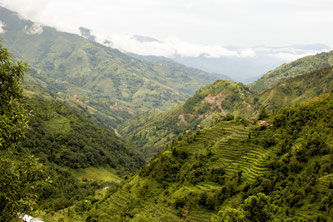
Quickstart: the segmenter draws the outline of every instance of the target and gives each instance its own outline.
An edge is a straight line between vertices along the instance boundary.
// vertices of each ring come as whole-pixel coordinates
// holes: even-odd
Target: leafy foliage
[[[33,196],[34,201],[39,204],[39,210],[54,212],[77,205],[86,200],[95,201],[95,191],[109,185],[112,181],[107,182],[103,181],[95,181],[92,179],[81,178],[77,176],[79,171],[89,167],[93,167],[103,169],[108,172],[120,175],[136,170],[143,165],[144,161],[140,154],[133,149],[130,145],[117,136],[112,132],[102,127],[96,125],[91,121],[77,114],[59,102],[48,102],[41,99],[31,98],[26,98],[24,104],[26,109],[30,111],[29,125],[29,129],[26,133],[26,137],[22,142],[20,150],[35,155],[44,166],[41,175],[49,181],[38,187],[39,195]],[[17,189],[25,189],[24,183],[17,183]],[[98,170],[94,173],[101,173],[103,170]],[[27,212],[25,208],[21,208],[21,211]],[[28,182],[27,187],[33,184]]]
[[[26,116],[20,102],[22,98],[22,90],[20,86],[21,81],[26,68],[25,64],[19,61],[15,62],[11,55],[8,52],[6,48],[4,48],[0,45],[0,110],[0,149],[7,149],[12,143],[16,143],[23,135],[23,131],[26,127]]]
[[[43,166],[33,157],[28,155],[23,157],[19,157],[11,152],[7,152],[1,151],[0,156],[0,189],[1,187],[0,196],[0,221],[9,221],[14,218],[16,218],[18,213],[26,212],[25,213],[30,212],[37,207],[38,190],[39,191],[43,185],[44,187],[45,173]]]
[[[18,142],[23,138],[27,123],[26,119],[27,115],[21,103],[22,99],[22,90],[20,86],[20,82],[25,71],[25,65],[19,61],[15,63],[13,57],[9,54],[7,50],[0,45],[0,134],[0,221],[9,221],[17,217],[17,214],[23,211],[30,211],[34,205],[38,187],[44,183],[41,165],[32,157],[27,153],[23,152],[19,153],[20,150],[17,147]]]

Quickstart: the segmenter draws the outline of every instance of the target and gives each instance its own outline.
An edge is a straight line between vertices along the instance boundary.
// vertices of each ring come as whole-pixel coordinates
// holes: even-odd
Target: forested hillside
[[[86,37],[59,31],[54,28],[27,20],[18,14],[0,6],[0,79],[0,221],[17,221],[24,213],[51,222],[110,222],[161,222],[225,222],[315,221],[320,222],[333,222],[333,51],[305,57],[279,67],[269,72],[252,84],[247,85],[229,80],[219,80],[217,75],[181,65],[163,57],[132,55],[97,43],[94,36],[81,35]],[[216,56],[227,53],[231,56],[255,56],[255,52],[248,49],[245,53],[229,54],[234,50],[218,46],[209,48],[202,46],[206,50],[219,52],[200,56]],[[184,52],[197,44],[184,44],[176,39],[174,44],[183,44]]]
[[[38,196],[39,210],[45,211],[57,211],[71,206],[78,203],[81,200],[94,199],[96,191],[112,183],[118,183],[124,175],[137,170],[144,164],[143,156],[122,139],[117,136],[112,132],[106,129],[96,125],[90,120],[83,117],[77,114],[59,102],[49,102],[39,99],[25,98],[25,109],[30,112],[29,125],[29,129],[21,145],[21,149],[25,150],[37,157],[40,163],[43,163],[44,167],[43,177],[48,178],[49,183],[43,185]]]
[[[316,55],[304,57],[290,63],[282,65],[279,67],[269,72],[264,75],[259,79],[253,83],[249,84],[249,87],[253,90],[258,92],[268,88],[288,78],[297,76],[305,74],[311,71],[317,70],[319,69],[328,67],[333,65],[333,51],[328,52],[324,52]]]
[[[326,93],[330,93],[333,89],[333,67],[326,67],[306,74],[287,79],[272,87],[263,91],[256,93],[250,90],[242,84],[227,80],[220,80],[199,90],[184,103],[166,112],[153,111],[136,116],[120,126],[119,132],[137,145],[143,152],[147,159],[151,158],[154,154],[158,152],[163,148],[165,143],[170,141],[179,134],[189,130],[193,130],[204,127],[210,126],[216,118],[223,116],[231,119],[236,117],[255,118],[263,109],[268,110],[273,110],[285,106],[298,103]]]
[[[251,105],[246,102],[248,97],[252,94],[245,85],[228,80],[219,80],[212,84],[204,87],[198,91],[184,103],[166,112],[151,111],[147,113],[143,113],[127,121],[119,127],[119,132],[133,142],[139,147],[148,159],[154,154],[160,151],[163,147],[165,143],[170,141],[179,134],[187,130],[193,130],[202,127],[206,127],[214,122],[215,117],[236,115],[239,116],[248,116],[255,112]]]
[[[255,101],[257,105],[264,106],[268,109],[274,109],[288,105],[293,104],[310,99],[314,97],[322,94],[329,93],[333,90],[333,66],[320,69],[292,78],[282,81],[273,87],[267,89],[260,92],[253,96],[254,103]]]
[[[332,210],[333,204],[333,145],[333,124],[333,95],[326,95],[301,104],[280,109],[261,116],[266,122],[259,120],[253,123],[243,119],[232,120],[220,119],[213,125],[205,129],[181,134],[148,164],[124,184],[115,193],[111,192],[91,208],[88,221],[94,221],[98,218],[102,221],[121,221],[125,220],[142,221],[269,221],[277,220],[299,221],[331,221],[333,214]]]
[[[35,99],[31,98],[26,100],[26,109],[31,111],[32,115],[29,120],[30,129],[24,142],[23,147],[27,148],[43,162],[51,162],[60,166],[69,167],[74,169],[92,167],[110,167],[120,171],[133,171],[141,167],[143,163],[142,158],[137,151],[122,139],[117,136],[112,132],[96,125],[89,120],[75,113],[62,104],[55,102],[47,102],[40,99]]]

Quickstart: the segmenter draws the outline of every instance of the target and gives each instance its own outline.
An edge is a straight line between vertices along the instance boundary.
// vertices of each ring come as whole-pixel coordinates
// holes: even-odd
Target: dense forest
[[[144,163],[140,154],[136,151],[130,145],[110,131],[96,125],[92,121],[81,116],[75,113],[62,104],[55,102],[48,102],[38,99],[26,99],[26,110],[31,111],[32,115],[29,121],[30,130],[27,134],[26,139],[22,142],[22,146],[29,149],[31,153],[40,159],[43,163],[50,162],[65,167],[69,167],[74,169],[91,167],[103,167],[107,166],[125,172],[131,172],[141,167]]]

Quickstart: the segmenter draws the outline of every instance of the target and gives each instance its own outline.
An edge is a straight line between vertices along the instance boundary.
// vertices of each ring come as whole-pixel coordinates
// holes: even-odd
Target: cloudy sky
[[[204,52],[212,57],[216,57],[220,55],[243,56],[253,56],[253,52],[250,47],[266,45],[267,46],[282,46],[295,44],[324,43],[333,49],[333,0],[327,0],[28,0],[0,0],[1,5],[13,10],[17,11],[25,17],[37,22],[52,26],[64,31],[79,33],[78,27],[83,26],[89,28],[99,41],[110,40],[119,48],[134,47],[143,54],[149,54],[148,50],[156,50],[152,54],[168,56],[176,51],[192,55]],[[156,42],[148,42],[150,48],[136,42],[131,42],[132,34],[152,37],[162,40],[163,44]],[[244,48],[236,52],[228,50],[225,46],[232,45]]]

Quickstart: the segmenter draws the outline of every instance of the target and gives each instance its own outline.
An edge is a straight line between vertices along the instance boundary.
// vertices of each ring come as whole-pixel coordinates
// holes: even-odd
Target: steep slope
[[[245,120],[233,121],[219,121],[211,127],[191,133],[185,133],[177,138],[135,175],[124,183],[116,192],[112,191],[103,199],[92,206],[87,221],[93,221],[99,218],[103,221],[111,220],[116,221],[126,220],[141,221],[210,221],[223,221],[229,217],[245,218],[249,221],[269,221],[278,220],[303,221],[330,221],[333,215],[333,167],[332,163],[333,153],[333,130],[333,95],[328,95],[299,105],[283,108],[270,114],[266,121],[272,124],[267,126],[257,126]],[[212,217],[217,211],[218,215]]]
[[[199,69],[193,68],[189,68],[195,66],[190,66],[188,67],[182,64],[183,63],[178,63],[169,58],[164,57],[160,56],[146,56],[129,53],[126,54],[129,55],[135,58],[159,64],[166,64],[172,66],[173,66],[179,70],[186,68],[187,70],[191,70],[192,69],[194,73]],[[210,73],[213,75],[218,79],[226,80],[230,80],[230,77],[226,75],[222,74],[214,73]]]
[[[163,144],[170,141],[180,133],[190,130],[197,129],[198,125],[201,127],[206,127],[212,124],[217,117],[230,115],[253,118],[261,111],[264,106],[266,110],[273,110],[285,106],[301,102],[326,93],[330,93],[333,89],[333,67],[327,67],[322,69],[317,70],[285,80],[274,86],[258,93],[254,93],[242,84],[230,81],[218,81],[199,90],[184,103],[166,112],[152,111],[138,115],[122,124],[119,129],[120,133],[127,137],[139,147],[140,146],[147,159],[151,158],[153,154],[157,153],[163,148]]]
[[[288,78],[293,77],[307,73],[311,71],[316,70],[327,67],[333,65],[333,51],[328,52],[324,52],[313,56],[307,56],[290,63],[282,65],[275,69],[267,73],[258,80],[253,83],[249,84],[249,87],[253,90],[258,92],[274,85]]]
[[[256,101],[256,107],[260,106],[264,106],[268,109],[276,109],[288,105],[294,104],[318,96],[322,94],[329,93],[333,90],[333,67],[328,67],[317,70],[288,79],[279,83],[273,87],[267,89],[253,96],[253,100]]]
[[[181,133],[187,130],[195,130],[200,124],[200,127],[204,127],[208,126],[214,122],[215,117],[231,115],[249,115],[253,113],[253,108],[246,102],[248,97],[252,94],[247,87],[240,83],[238,83],[228,80],[219,80],[212,84],[204,87],[198,91],[184,103],[166,112],[151,111],[147,113],[143,113],[127,121],[119,127],[120,134],[124,136],[141,148],[147,159],[151,158],[153,154],[159,152],[163,147],[165,143],[171,140],[180,133]]]
[[[91,167],[109,167],[119,171],[119,173],[133,171],[142,166],[143,162],[142,157],[130,145],[110,131],[94,124],[89,120],[75,113],[63,105],[57,102],[47,102],[39,99],[27,98],[26,103],[27,110],[31,111],[32,115],[29,121],[30,129],[24,142],[23,147],[27,148],[42,161],[54,163],[60,166],[67,167],[75,169]]]
[[[40,99],[26,98],[25,103],[25,107],[31,114],[29,121],[29,129],[26,134],[26,138],[22,141],[21,149],[27,150],[36,157],[44,165],[42,174],[46,181],[41,188],[38,196],[39,210],[56,211],[74,205],[77,201],[84,200],[93,199],[97,190],[111,183],[117,183],[121,181],[121,177],[140,168],[144,163],[142,156],[133,148],[122,139],[117,136],[112,132],[106,129],[96,125],[91,121],[75,113],[65,106],[58,102],[47,102]]]
[[[202,71],[182,66],[177,66],[164,63],[154,63],[136,59],[109,47],[105,47],[97,43],[76,35],[57,31],[53,28],[41,25],[21,18],[15,13],[0,7],[0,21],[4,24],[3,31],[0,36],[4,38],[3,43],[16,56],[25,61],[33,68],[29,74],[31,79],[64,99],[75,103],[86,108],[92,114],[99,116],[114,127],[118,124],[131,116],[137,110],[144,110],[155,108],[163,110],[170,108],[186,99],[202,86],[212,82],[216,77]]]

